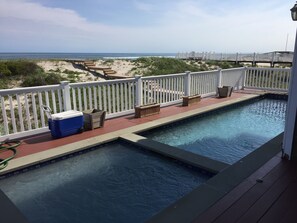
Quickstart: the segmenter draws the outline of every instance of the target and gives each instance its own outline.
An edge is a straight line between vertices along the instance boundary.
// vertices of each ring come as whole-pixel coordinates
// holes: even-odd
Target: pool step
[[[127,134],[120,137],[123,140],[134,144],[140,146],[144,148],[152,151],[166,156],[183,162],[192,166],[197,167],[213,174],[217,174],[231,165],[225,163],[208,158],[200,155],[171,146],[155,141],[149,139],[145,137],[134,134]]]

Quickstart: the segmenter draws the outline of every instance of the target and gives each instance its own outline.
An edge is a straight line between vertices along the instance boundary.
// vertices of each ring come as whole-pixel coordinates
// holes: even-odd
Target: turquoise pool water
[[[143,134],[146,137],[157,141],[166,144],[173,146],[217,160],[230,164],[232,164],[248,154],[282,132],[284,131],[285,116],[287,103],[285,100],[267,99],[262,99],[250,103],[227,109],[201,117],[189,119],[183,122],[179,122],[165,127],[159,128]]]
[[[115,143],[105,145],[101,148],[26,172],[0,180],[0,188],[6,194],[28,219],[32,223],[64,223],[69,222],[74,223],[79,222],[92,223],[143,222],[164,208],[191,191],[211,176],[205,175],[194,169],[185,166],[173,161],[127,144]]]

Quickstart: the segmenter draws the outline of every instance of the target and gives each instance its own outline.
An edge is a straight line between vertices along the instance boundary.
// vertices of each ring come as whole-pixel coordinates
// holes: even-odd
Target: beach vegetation
[[[55,68],[57,69],[52,71],[55,72],[60,73],[61,72],[60,68]]]
[[[81,72],[69,70],[67,69],[66,69],[61,73],[64,73],[70,75],[77,75],[81,74]]]
[[[114,63],[114,59],[106,59],[105,61],[104,59],[103,65],[108,65],[109,66],[113,64]]]
[[[11,75],[11,71],[10,71],[5,63],[0,63],[0,78],[3,78]]]
[[[133,74],[137,74],[140,72],[143,76],[162,75],[178,73],[182,73],[186,71],[196,72],[201,71],[207,71],[222,68],[220,69],[225,69],[245,66],[242,64],[236,64],[228,62],[209,61],[203,62],[205,61],[183,60],[171,58],[146,57],[136,59],[132,62],[135,67],[130,70],[135,73]]]
[[[144,76],[161,75],[169,74],[178,73],[184,72],[188,70],[191,71],[200,71],[199,67],[196,65],[187,64],[187,63],[181,60],[176,59],[172,58],[168,58],[148,57],[142,57],[144,58],[139,58],[134,61],[134,64],[140,68],[146,68],[146,69],[143,74]]]
[[[0,84],[0,88],[3,89],[12,87],[13,83],[17,81],[20,85],[24,87],[37,86],[53,84],[56,84],[63,80],[60,74],[52,73],[47,73],[39,66],[35,62],[27,60],[13,60],[9,61],[0,61],[0,77],[1,79]]]
[[[223,69],[228,69],[238,67],[243,67],[244,65],[240,63],[238,64],[233,63],[225,61],[210,61],[212,60],[204,62],[209,66],[213,66]]]
[[[15,60],[11,61],[4,62],[9,70],[10,70],[12,76],[25,76],[29,75],[43,71],[41,67],[40,67],[34,62],[23,60],[18,60],[14,61]]]
[[[59,74],[55,73],[48,73],[41,72],[28,76],[26,76],[21,85],[24,87],[37,86],[47,85],[58,84],[62,81],[66,79]]]

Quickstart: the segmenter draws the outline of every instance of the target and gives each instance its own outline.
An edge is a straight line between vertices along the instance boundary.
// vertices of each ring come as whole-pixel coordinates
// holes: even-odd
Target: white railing
[[[62,97],[63,93],[62,84],[60,85],[53,85],[38,87],[20,88],[5,90],[0,90],[1,109],[0,126],[2,122],[3,123],[0,129],[1,131],[1,135],[5,135],[14,134],[21,132],[29,132],[36,129],[41,129],[47,127],[47,118],[44,113],[40,108],[40,105],[45,104],[51,107],[54,113],[63,111],[63,99]]]
[[[142,105],[153,103],[159,103],[164,106],[172,104],[179,102],[184,94],[184,78],[185,74],[183,73],[181,74],[177,74],[157,76],[139,78],[139,79],[142,83],[142,99],[140,103]]]
[[[278,62],[285,63],[292,63],[293,59],[293,53],[291,52],[283,53],[279,52],[261,53],[252,53],[248,54],[236,53],[231,54],[210,52],[196,52],[192,51],[192,52],[181,53],[177,53],[176,58],[179,59],[194,59],[206,61],[208,60],[223,61],[244,62],[251,62],[254,64],[257,62],[265,62],[273,64]]]
[[[69,84],[70,90],[69,110],[70,109],[81,111],[88,110],[93,108],[107,111],[107,118],[115,117],[126,114],[133,111],[135,104],[136,87],[135,82],[136,84],[135,77],[130,79],[120,80],[113,80],[101,82],[93,82],[79,83]]]
[[[248,68],[246,72],[245,78],[245,82],[244,87],[252,89],[269,90],[284,92],[288,91],[291,72],[291,69],[285,69],[265,68]]]
[[[228,69],[222,70],[222,78],[221,85],[224,86],[232,86],[234,90],[238,90],[243,88],[244,84],[244,79],[245,75],[244,75],[247,69],[245,68],[236,68],[232,69]]]
[[[190,95],[200,94],[201,95],[205,97],[208,96],[215,95],[217,87],[220,86],[219,79],[220,81],[220,70],[217,70],[215,71],[197,72],[191,73],[191,91]]]
[[[65,81],[58,85],[0,90],[0,141],[9,138],[20,137],[32,134],[48,131],[47,123],[48,119],[40,107],[43,103],[52,108],[53,112],[56,113],[72,109],[82,111],[94,108],[107,111],[107,118],[111,118],[134,113],[134,107],[154,103],[159,103],[163,106],[179,103],[182,101],[182,97],[198,94],[204,97],[216,95],[217,87],[225,85],[231,86],[235,89],[249,88],[254,89],[281,91],[288,91],[290,76],[290,69],[258,68],[234,68],[236,69],[219,70],[200,72],[188,72],[177,74],[145,77],[137,76],[138,77],[122,80],[114,80],[97,82],[75,83],[70,84],[69,82]]]

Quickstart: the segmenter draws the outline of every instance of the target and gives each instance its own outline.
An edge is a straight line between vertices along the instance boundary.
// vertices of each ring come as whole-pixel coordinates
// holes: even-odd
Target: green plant
[[[10,76],[11,74],[11,72],[8,68],[6,64],[7,63],[0,62],[0,78],[4,78],[6,76]]]
[[[114,61],[113,59],[107,59],[105,60],[104,60],[103,64],[106,65],[110,65],[115,62]]]
[[[184,61],[172,58],[163,58],[151,57],[148,57],[144,58],[138,58],[135,63],[139,64],[139,68],[146,68],[146,70],[144,73],[145,76],[157,75],[161,75],[184,72],[188,70],[191,71],[198,71],[200,70],[198,66],[194,64],[193,65],[185,63]]]
[[[70,70],[66,69],[62,72],[69,75],[78,75],[81,73],[79,72]]]
[[[55,84],[59,84],[64,78],[61,77],[60,74],[54,73],[47,73],[39,72],[25,78],[22,84],[23,87],[38,86]]]
[[[10,71],[12,76],[26,76],[30,75],[43,71],[43,69],[33,62],[24,60],[18,60],[16,61],[9,61],[5,62],[5,63],[7,67]]]
[[[7,89],[9,85],[9,81],[11,81],[7,78],[1,78],[0,81],[0,89]]]

